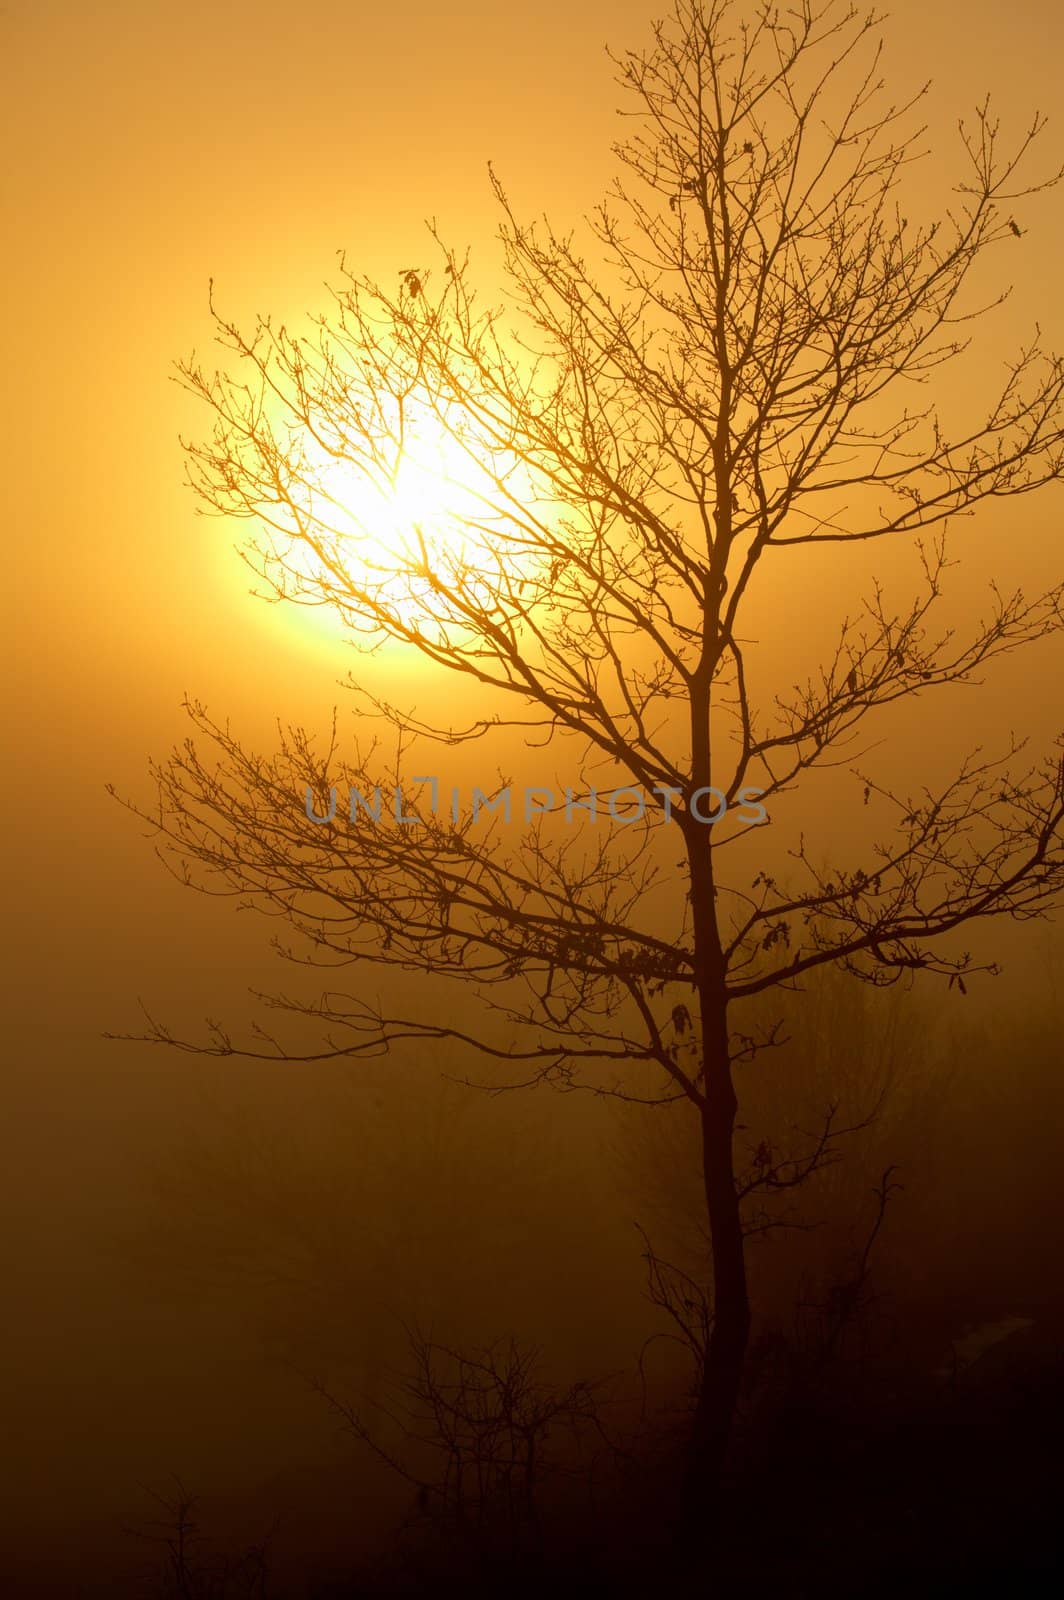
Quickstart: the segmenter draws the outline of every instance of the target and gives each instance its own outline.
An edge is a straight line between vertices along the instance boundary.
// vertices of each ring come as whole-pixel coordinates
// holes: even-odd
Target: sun
[[[403,429],[402,439],[368,450],[328,448],[316,438],[300,437],[291,453],[294,466],[289,493],[297,510],[291,532],[272,531],[273,581],[283,596],[308,609],[328,608],[359,630],[373,633],[375,621],[384,633],[423,635],[445,622],[460,627],[464,608],[485,603],[493,592],[487,575],[498,555],[489,536],[492,516],[498,521],[499,483],[497,466],[479,455],[454,429],[431,416]]]
[[[466,410],[408,393],[397,415],[375,405],[361,415],[350,397],[311,413],[278,403],[263,419],[263,445],[256,468],[258,532],[240,551],[259,582],[251,592],[272,602],[273,620],[306,648],[334,651],[338,643],[413,659],[428,647],[474,649],[501,625],[522,631],[534,605],[549,591],[544,574],[556,549],[557,505],[531,460],[486,428],[482,435]]]

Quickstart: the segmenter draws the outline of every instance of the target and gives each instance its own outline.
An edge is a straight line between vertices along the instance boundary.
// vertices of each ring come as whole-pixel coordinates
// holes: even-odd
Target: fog
[[[380,1553],[381,1531],[400,1526],[411,1496],[343,1427],[313,1384],[363,1406],[387,1398],[395,1375],[410,1371],[409,1329],[464,1350],[512,1334],[541,1351],[543,1376],[559,1384],[613,1375],[613,1402],[628,1421],[645,1399],[634,1376],[639,1355],[651,1404],[677,1404],[686,1378],[683,1359],[661,1343],[662,1319],[648,1299],[641,1225],[663,1258],[698,1265],[697,1176],[682,1108],[650,1112],[546,1092],[491,1097],[445,1080],[446,1061],[284,1069],[173,1058],[132,1044],[118,1054],[53,1032],[54,1059],[42,1054],[40,1021],[10,1076],[11,1126],[22,1130],[6,1159],[5,1371],[10,1381],[4,1497],[14,1592],[107,1594],[161,1568],[158,1549],[133,1536],[163,1516],[151,1495],[172,1498],[174,1476],[200,1498],[199,1521],[222,1548],[250,1544],[273,1528],[274,1576],[296,1583]],[[793,1334],[803,1305],[845,1277],[875,1215],[874,1183],[891,1163],[903,1188],[892,1199],[874,1255],[875,1298],[864,1318],[866,1377],[882,1360],[930,1380],[944,1405],[966,1337],[997,1330],[1021,1375],[1033,1351],[1051,1367],[1064,1325],[1058,1263],[1062,1252],[1059,942],[1032,938],[1026,979],[996,980],[993,997],[945,1017],[914,996],[814,991],[769,1083],[746,1102],[759,1129],[821,1110],[827,1089],[856,1120],[882,1097],[880,1116],[801,1199],[812,1232],[765,1237],[751,1253],[764,1333]]]
[[[479,699],[393,648],[359,663],[335,623],[253,598],[232,525],[196,518],[179,444],[204,423],[170,379],[173,361],[209,344],[208,278],[236,316],[315,312],[341,246],[390,279],[423,251],[423,218],[438,215],[498,283],[488,157],[531,215],[546,209],[563,225],[591,207],[609,180],[615,94],[600,42],[637,43],[647,31],[643,4],[449,12],[416,3],[399,19],[346,6],[105,6],[14,3],[0,19],[13,240],[4,263],[10,329],[4,404],[6,725],[3,1088],[0,1585],[11,1596],[313,1595],[508,1590],[556,1580],[651,1584],[676,1489],[707,1250],[697,1129],[685,1104],[645,1106],[489,1071],[454,1039],[360,1060],[253,1061],[148,1043],[151,1017],[200,1045],[216,1018],[242,1042],[291,975],[268,946],[277,925],[174,881],[144,827],[105,791],[152,805],[148,764],[187,736],[181,696],[200,697],[254,749],[273,749],[279,724],[362,731],[340,680],[355,666],[369,687],[425,717],[477,715]],[[1064,1093],[1059,1072],[1064,954],[1059,917],[966,927],[953,943],[1002,972],[871,989],[837,972],[814,973],[776,1006],[751,999],[736,1025],[783,1023],[781,1047],[738,1069],[742,1148],[814,1138],[830,1107],[846,1134],[830,1161],[748,1243],[754,1323],[720,1592],[754,1581],[809,1593],[887,1593],[918,1570],[971,1582],[982,1570],[1023,1581],[1052,1550],[1047,1444],[1061,1423]],[[509,1341],[534,1357],[531,1397],[545,1408],[540,1565],[508,1567],[483,1531],[474,1576],[425,1511],[424,1486],[453,1466],[439,1431],[401,1409],[427,1352],[451,1378],[464,1361],[508,1361]],[[941,74],[919,203],[936,206],[944,135],[987,83],[1017,126],[1058,94],[1061,17],[1048,3],[925,8],[905,0],[885,60],[903,87]],[[903,788],[934,787],[976,741],[1000,750],[1013,732],[1039,755],[1059,732],[1060,641],[1046,640],[995,664],[984,683],[882,718],[879,769]],[[757,686],[768,694],[810,674],[870,571],[905,595],[912,557],[829,556],[781,570],[757,601]],[[944,604],[951,623],[979,613],[989,579],[1033,593],[1060,580],[1059,484],[1042,496],[991,504],[967,527]],[[962,417],[969,388],[1027,333],[1032,305],[1059,348],[1061,210],[1050,197],[988,345],[944,390]],[[803,830],[821,826],[815,849],[851,866],[863,821],[833,772],[779,811],[751,871],[784,870]],[[408,768],[463,784],[564,782],[564,763],[506,732],[481,752]],[[366,970],[364,993],[434,1007],[419,977]],[[174,1566],[175,1506],[187,1497],[200,1532]],[[322,1035],[297,1021],[285,1038],[310,1054]],[[438,1003],[456,1027],[467,1020],[461,991]]]

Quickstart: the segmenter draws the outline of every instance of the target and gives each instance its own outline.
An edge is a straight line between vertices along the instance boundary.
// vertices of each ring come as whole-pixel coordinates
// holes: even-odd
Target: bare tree
[[[196,1519],[198,1500],[189,1494],[180,1480],[175,1478],[173,1489],[166,1494],[148,1490],[164,1515],[127,1532],[154,1547],[161,1555],[161,1567],[155,1574],[151,1593],[167,1600],[235,1600],[239,1595],[250,1600],[265,1600],[268,1593],[270,1535],[237,1557],[209,1549],[210,1542]]]
[[[988,610],[963,636],[941,622],[948,525],[989,500],[1028,495],[1064,473],[1064,364],[1032,339],[970,422],[941,419],[928,389],[966,349],[981,308],[966,291],[982,256],[1019,248],[1013,216],[1058,178],[1023,175],[1043,118],[1007,147],[986,102],[960,130],[963,177],[931,224],[903,215],[905,170],[922,152],[917,102],[884,99],[876,19],[833,0],[742,7],[731,0],[680,0],[646,50],[614,57],[634,132],[616,151],[621,176],[588,224],[594,269],[572,236],[521,223],[493,175],[514,312],[481,306],[465,260],[431,227],[433,262],[402,270],[393,291],[342,267],[331,311],[304,337],[262,318],[249,336],[214,311],[227,372],[184,362],[181,379],[214,413],[213,439],[187,446],[193,486],[207,510],[255,519],[264,533],[246,555],[277,597],[333,607],[364,645],[399,639],[482,695],[483,711],[469,726],[431,725],[378,698],[364,705],[394,743],[359,746],[283,728],[275,755],[254,754],[196,703],[188,707],[198,735],[155,768],[159,805],[143,811],[184,880],[280,917],[293,935],[278,951],[310,965],[390,967],[425,976],[412,1004],[388,1008],[349,988],[262,1000],[321,1029],[316,1047],[292,1046],[266,1033],[240,1045],[218,1024],[206,1044],[179,1039],[153,1022],[150,1036],[180,1048],[306,1060],[365,1056],[449,1038],[500,1069],[492,1083],[549,1083],[652,1102],[682,1098],[697,1124],[712,1263],[706,1350],[692,1425],[688,1512],[704,1513],[728,1443],[750,1330],[743,1209],[816,1167],[836,1134],[830,1122],[804,1152],[736,1154],[736,1069],[779,1041],[775,1029],[744,1035],[734,1009],[829,962],[874,985],[921,972],[961,987],[979,966],[951,937],[975,920],[1045,914],[1064,885],[1060,754],[1032,768],[976,749],[943,786],[908,796],[854,768],[855,813],[876,831],[852,865],[824,865],[803,839],[784,871],[764,870],[769,830],[757,825],[809,771],[835,763],[885,708],[974,680],[988,663],[1060,628],[1064,587],[1032,598],[991,588]],[[765,581],[783,582],[800,553],[885,540],[915,543],[923,567],[918,594],[898,610],[878,582],[845,617],[819,676],[769,699],[757,691],[742,623]],[[526,795],[523,831],[504,821],[505,787],[421,803],[416,826],[366,816],[402,778],[410,749],[516,738],[569,764],[566,800]],[[465,498],[448,526],[402,509],[402,465],[441,436],[463,466]],[[357,510],[343,482],[379,489],[381,516]],[[388,516],[406,524],[388,543],[373,537]],[[435,980],[458,986],[450,1011]],[[816,849],[838,850],[829,825]]]
[[[412,1371],[393,1379],[387,1399],[374,1403],[371,1414],[334,1395],[319,1379],[310,1382],[350,1432],[415,1493],[409,1526],[418,1542],[485,1567],[528,1567],[542,1558],[543,1483],[571,1474],[597,1450],[609,1447],[599,1417],[601,1383],[578,1382],[562,1392],[549,1387],[538,1374],[538,1352],[509,1339],[463,1352],[437,1343],[415,1328],[406,1331]]]

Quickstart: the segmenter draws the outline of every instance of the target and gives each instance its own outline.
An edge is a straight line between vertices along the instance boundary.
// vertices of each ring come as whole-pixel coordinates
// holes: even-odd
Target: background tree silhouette
[[[181,379],[214,413],[213,438],[187,446],[193,486],[206,509],[254,519],[267,534],[247,554],[276,597],[333,607],[364,645],[401,640],[475,690],[484,707],[467,726],[433,724],[351,685],[390,738],[361,744],[289,727],[264,757],[190,701],[195,737],[154,768],[159,804],[142,811],[184,880],[282,919],[292,935],[276,949],[297,964],[398,969],[426,980],[392,1006],[356,986],[260,997],[272,1009],[321,1026],[312,1048],[265,1033],[243,1044],[215,1023],[208,1043],[179,1039],[153,1021],[150,1037],[179,1048],[306,1061],[454,1041],[498,1069],[492,1085],[546,1083],[643,1101],[684,1100],[697,1124],[712,1267],[707,1348],[692,1422],[687,1507],[691,1523],[704,1514],[727,1447],[750,1329],[744,1242],[766,1199],[817,1169],[840,1131],[829,1121],[803,1149],[741,1143],[734,1070],[780,1042],[774,1023],[744,1032],[741,1006],[830,963],[874,985],[922,972],[959,988],[981,966],[952,937],[975,919],[1042,915],[1064,887],[1064,786],[1059,753],[1033,768],[975,750],[948,782],[905,795],[873,770],[854,769],[854,815],[876,833],[851,853],[830,822],[781,869],[766,869],[772,830],[744,821],[743,795],[759,790],[769,819],[802,776],[829,763],[886,708],[973,679],[987,663],[1060,628],[1064,585],[1033,598],[991,587],[988,612],[962,635],[941,620],[948,523],[989,501],[1054,484],[1064,472],[1064,364],[1035,340],[1020,350],[974,421],[942,420],[927,388],[964,350],[981,307],[964,293],[983,254],[1017,247],[1012,220],[1025,200],[1057,180],[1022,175],[1041,117],[1007,148],[986,102],[961,130],[964,177],[934,223],[909,221],[900,204],[906,169],[921,151],[916,103],[890,104],[879,75],[878,19],[832,1],[790,8],[680,0],[647,49],[614,57],[635,131],[615,149],[622,175],[588,224],[596,269],[570,236],[520,222],[493,174],[514,313],[480,306],[466,261],[432,228],[433,262],[402,269],[394,292],[343,266],[331,311],[304,337],[261,318],[249,335],[215,311],[227,371],[182,363]],[[915,597],[898,609],[878,581],[847,615],[817,676],[767,695],[742,623],[799,552],[883,540],[915,543],[922,575]],[[416,781],[407,752],[473,743],[513,751],[515,741],[549,750],[567,777],[565,803],[540,796],[520,827],[459,799],[419,804],[417,826],[373,822],[345,796]],[[397,498],[404,464],[442,437],[462,467],[462,493],[431,522]],[[380,516],[344,491],[353,482],[380,491]],[[386,515],[403,524],[387,541],[374,537]]]

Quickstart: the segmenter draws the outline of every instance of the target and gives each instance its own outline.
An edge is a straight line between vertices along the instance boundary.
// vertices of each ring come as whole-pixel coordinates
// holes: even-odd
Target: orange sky
[[[338,248],[385,278],[424,258],[423,218],[435,214],[451,240],[472,243],[490,285],[498,272],[485,164],[490,157],[521,211],[576,221],[609,181],[618,95],[602,45],[639,43],[649,14],[641,0],[616,4],[368,8],[349,3],[91,4],[12,0],[0,15],[5,83],[6,373],[3,422],[9,673],[9,879],[23,927],[6,970],[15,995],[53,1013],[56,996],[78,995],[79,1023],[62,1019],[63,1037],[89,1037],[126,1017],[131,989],[195,960],[170,919],[206,927],[212,908],[188,905],[161,877],[137,832],[102,793],[106,780],[137,791],[147,752],[162,754],[183,726],[177,705],[185,689],[262,731],[276,714],[312,721],[335,700],[338,665],[314,631],[246,598],[247,577],[223,525],[195,516],[176,434],[198,432],[206,420],[168,378],[173,360],[208,344],[207,279],[213,276],[220,305],[246,324],[259,309],[291,318],[319,303]],[[951,127],[989,84],[1007,122],[1017,129],[1058,96],[1064,15],[1050,0],[929,5],[905,0],[894,8],[885,68],[900,92],[931,75],[932,158],[917,185],[951,169]],[[1036,307],[1049,338],[1064,346],[1059,290],[1064,217],[1060,191],[1030,209],[1030,231],[1014,255],[1015,300],[990,333],[992,354],[1003,354],[1027,333]],[[1048,580],[1059,566],[1059,495],[1011,505],[1006,538],[992,508],[973,536],[987,570]],[[1003,680],[1050,710],[1053,675],[1027,658],[1003,664]],[[817,579],[794,572],[788,594],[815,592]],[[1064,120],[1050,127],[1045,149],[1064,152]],[[39,1024],[27,1023],[28,1049],[39,1049]]]
[[[471,243],[490,283],[497,272],[486,164],[490,157],[520,211],[574,221],[597,201],[610,176],[617,95],[602,44],[638,45],[652,10],[643,0],[602,0],[364,6],[351,1],[8,0],[0,14],[5,314],[2,413],[7,671],[8,991],[25,1183],[47,1182],[56,1142],[76,1166],[145,1061],[98,1042],[101,1029],[134,1026],[136,993],[165,1004],[194,989],[194,1012],[222,1011],[234,984],[252,980],[259,930],[231,947],[225,970],[203,950],[214,909],[171,887],[128,819],[102,794],[105,781],[144,795],[144,760],[183,732],[177,704],[184,689],[261,732],[277,713],[311,721],[334,700],[337,665],[308,631],[245,598],[246,580],[222,525],[195,517],[176,434],[198,432],[205,419],[168,379],[172,361],[208,343],[207,280],[213,275],[219,305],[245,323],[259,310],[290,318],[317,302],[338,248],[385,279],[426,256],[421,222],[434,214],[451,240]],[[1054,0],[902,0],[894,6],[886,68],[903,88],[934,77],[932,174],[956,118],[990,86],[1005,119],[1019,131],[1036,106],[1053,111],[1064,65],[1064,9]],[[1027,332],[1036,306],[1050,341],[1064,347],[1060,294],[1064,209],[1061,192],[1031,208],[1031,230],[1015,253],[1016,300],[1001,323],[1002,351]],[[1060,565],[1061,496],[1013,506],[1000,569],[1051,579]],[[1005,676],[1048,710],[1053,676],[1027,659]],[[1064,115],[1056,118],[1044,146],[1064,156]],[[992,559],[999,530],[989,525],[980,548]]]
[[[597,201],[611,174],[618,96],[602,46],[638,44],[650,13],[641,0],[621,4],[368,8],[349,3],[95,4],[11,1],[0,15],[5,82],[6,354],[3,421],[9,683],[9,875],[22,928],[6,970],[17,1002],[31,997],[65,1039],[89,1037],[128,1018],[130,993],[167,987],[164,974],[197,964],[184,930],[210,926],[214,909],[171,890],[133,826],[102,793],[105,781],[144,795],[143,761],[184,731],[177,703],[185,689],[262,732],[277,714],[312,722],[338,698],[333,681],[348,665],[322,648],[320,633],[246,597],[247,579],[223,524],[196,517],[176,434],[196,434],[207,420],[168,378],[174,359],[208,346],[207,279],[213,275],[219,304],[245,324],[260,310],[292,319],[319,303],[338,248],[385,279],[426,257],[422,219],[435,214],[451,240],[472,243],[489,286],[498,280],[486,162],[491,159],[520,210],[568,222]],[[894,7],[885,69],[900,93],[931,75],[931,160],[913,175],[917,188],[953,171],[953,124],[991,86],[1006,122],[1020,131],[1035,107],[1053,108],[1064,51],[1064,13],[1049,0],[931,5],[906,0]],[[1030,231],[1014,255],[1015,300],[989,332],[991,355],[1003,355],[1028,332],[1036,307],[1049,339],[1064,347],[1058,276],[1064,252],[1064,196],[1060,191],[1030,208]],[[971,531],[980,571],[1049,581],[1059,568],[1060,496],[1052,494],[989,512]],[[1046,656],[1002,663],[1002,683],[1050,713],[1055,698]],[[786,587],[801,612],[820,580],[796,563]],[[78,1018],[55,1018],[55,997],[77,995]],[[25,1024],[31,1053],[42,1047],[39,1019]],[[1064,118],[1044,142],[1064,155]],[[791,616],[780,617],[780,648],[790,648]]]

